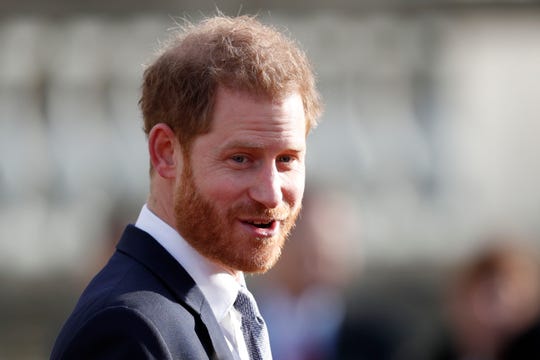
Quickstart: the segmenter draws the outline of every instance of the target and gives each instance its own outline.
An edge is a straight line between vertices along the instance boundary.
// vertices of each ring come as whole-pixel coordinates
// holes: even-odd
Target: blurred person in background
[[[496,236],[488,247],[471,259],[459,269],[448,290],[446,307],[448,311],[450,332],[450,340],[434,358],[464,360],[468,359],[489,360],[520,360],[522,357],[509,357],[505,354],[508,345],[531,325],[540,313],[540,274],[537,254],[517,238],[510,236]]]
[[[272,359],[266,328],[251,294],[245,286],[244,273],[262,273],[272,267],[280,255],[282,246],[300,211],[305,179],[306,136],[315,124],[320,112],[319,98],[309,62],[294,42],[275,30],[248,16],[231,18],[220,15],[187,27],[169,43],[144,73],[141,102],[150,159],[150,192],[135,224],[126,228],[111,259],[86,288],[58,337],[52,352],[51,359]]]
[[[260,300],[261,311],[267,320],[271,339],[272,351],[276,359],[289,360],[317,360],[336,358],[338,338],[345,314],[344,288],[348,282],[352,252],[357,250],[351,247],[354,227],[357,221],[351,201],[345,195],[329,189],[312,189],[308,188],[304,197],[302,213],[286,245],[285,250],[280,260],[272,270],[263,278],[258,279],[257,289]]]
[[[535,360],[540,359],[540,317],[537,317],[531,326],[529,326],[512,338],[503,349],[501,353],[500,360],[513,360],[517,359],[522,360]]]
[[[391,359],[397,345],[392,323],[374,315],[375,321],[369,321],[351,316],[351,306],[349,288],[353,287],[353,280],[362,269],[359,263],[361,245],[357,240],[359,222],[356,209],[350,195],[335,189],[329,189],[319,185],[307,188],[304,198],[302,213],[287,243],[281,259],[265,277],[258,278],[256,289],[260,299],[261,311],[267,320],[271,341],[272,351],[276,359],[287,360],[372,359],[382,360]]]

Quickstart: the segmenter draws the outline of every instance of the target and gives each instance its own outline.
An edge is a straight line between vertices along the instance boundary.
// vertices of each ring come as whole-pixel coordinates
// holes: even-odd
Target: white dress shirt
[[[180,236],[177,231],[149,210],[145,203],[135,224],[136,227],[148,233],[176,259],[194,280],[207,300],[220,326],[228,345],[236,360],[250,360],[241,328],[241,315],[233,306],[241,286],[245,286],[245,280],[242,273],[235,277],[223,268],[207,259],[199,253]]]

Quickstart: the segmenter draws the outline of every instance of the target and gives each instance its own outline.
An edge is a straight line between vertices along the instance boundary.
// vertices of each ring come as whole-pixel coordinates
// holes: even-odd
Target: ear
[[[176,178],[177,168],[182,166],[181,159],[181,148],[177,138],[172,129],[167,125],[163,123],[157,123],[150,131],[148,138],[148,144],[150,161],[154,170],[162,177],[168,179]]]

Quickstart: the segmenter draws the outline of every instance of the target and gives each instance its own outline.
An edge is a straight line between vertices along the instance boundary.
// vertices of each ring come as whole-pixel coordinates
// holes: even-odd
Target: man
[[[218,16],[186,29],[171,42],[145,71],[140,102],[147,136],[151,169],[150,193],[136,223],[127,227],[112,258],[87,287],[56,341],[52,354],[52,359],[117,358],[140,359],[271,359],[266,331],[251,297],[245,286],[243,273],[261,273],[272,267],[279,257],[283,244],[299,213],[304,188],[306,137],[319,115],[320,105],[311,69],[305,56],[289,38],[247,16],[235,18]]]

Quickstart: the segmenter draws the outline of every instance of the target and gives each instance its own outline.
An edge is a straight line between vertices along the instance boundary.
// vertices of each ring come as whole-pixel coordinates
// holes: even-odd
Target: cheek
[[[244,190],[242,184],[238,181],[234,181],[225,177],[209,176],[205,180],[200,182],[199,189],[202,195],[217,206],[228,206],[239,198],[240,198]]]
[[[222,202],[228,202],[237,197],[242,190],[242,186],[241,182],[220,166],[216,166],[214,161],[201,157],[202,159],[197,165],[192,167],[194,183],[200,194],[208,201],[209,201],[218,207]]]
[[[284,196],[288,203],[299,206],[302,200],[303,195],[305,186],[305,175],[303,171],[301,172],[297,172],[288,177],[285,183],[284,190]]]

